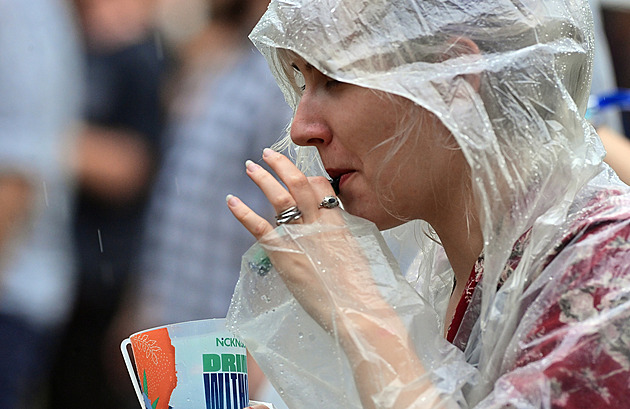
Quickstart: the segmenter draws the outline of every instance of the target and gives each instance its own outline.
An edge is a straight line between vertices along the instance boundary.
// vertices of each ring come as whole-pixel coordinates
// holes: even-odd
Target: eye
[[[304,92],[306,88],[305,81],[304,77],[299,68],[295,63],[292,63],[291,66],[295,71],[294,70],[295,81],[298,88],[302,92]]]

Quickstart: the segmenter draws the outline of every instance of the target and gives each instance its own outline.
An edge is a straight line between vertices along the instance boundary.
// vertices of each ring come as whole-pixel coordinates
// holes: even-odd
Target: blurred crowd
[[[122,339],[139,330],[173,322],[225,316],[239,272],[241,256],[253,243],[250,235],[233,220],[224,202],[228,192],[245,199],[260,214],[274,215],[260,192],[245,176],[245,160],[257,158],[284,133],[291,114],[263,59],[246,37],[266,8],[269,0],[0,0],[0,408],[139,408],[138,403],[118,348]],[[592,2],[597,24],[597,52],[593,93],[603,93],[630,87],[630,66],[626,44],[630,34],[630,8]],[[625,182],[630,184],[630,121],[614,108],[594,121],[608,151],[607,160]],[[282,401],[252,363],[250,378],[251,397],[283,407]]]

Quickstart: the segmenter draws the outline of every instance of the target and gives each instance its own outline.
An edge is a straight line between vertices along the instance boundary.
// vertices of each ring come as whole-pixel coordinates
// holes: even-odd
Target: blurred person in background
[[[597,132],[603,143],[607,153],[604,161],[610,165],[624,183],[630,184],[630,140],[626,136],[615,131],[613,129],[604,125],[597,127]]]
[[[610,53],[612,58],[615,73],[618,86],[623,89],[630,89],[630,41],[627,40],[630,38],[630,2],[627,0],[600,0],[603,26],[609,46]],[[626,136],[630,136],[630,110],[622,112],[623,123]]]
[[[79,136],[76,168],[78,193],[74,224],[74,237],[78,252],[79,286],[71,322],[65,333],[53,370],[49,391],[49,408],[85,407],[87,401],[92,408],[124,407],[116,390],[107,382],[105,366],[112,358],[104,352],[105,335],[119,305],[120,298],[131,273],[130,267],[136,255],[147,196],[159,158],[159,140],[163,125],[161,94],[167,61],[155,28],[155,14],[156,0],[74,0],[82,28],[87,68],[87,83],[83,113],[84,125]]]
[[[178,69],[169,89],[169,116],[165,139],[165,154],[149,207],[137,286],[130,288],[130,309],[121,313],[121,327],[113,338],[118,345],[123,338],[136,331],[163,324],[207,318],[225,317],[239,273],[242,253],[254,242],[248,234],[235,227],[225,206],[225,196],[233,187],[263,214],[273,214],[271,209],[253,183],[244,179],[244,163],[248,157],[260,157],[261,150],[274,142],[283,134],[290,117],[290,112],[264,60],[246,36],[267,7],[268,0],[214,0],[209,2],[207,26],[178,49]],[[251,399],[266,400],[259,388],[254,365],[249,365]],[[125,372],[123,382],[131,385]]]
[[[605,160],[626,184],[630,184],[630,140],[625,135],[622,118],[618,110],[608,109],[595,114],[591,121],[602,141],[607,152]],[[593,77],[592,81],[591,94],[595,96],[613,92],[617,89],[617,84],[614,67],[605,31],[600,0],[588,0],[593,13],[595,42]]]
[[[206,25],[208,20],[209,0],[157,0],[158,5],[157,10],[157,23],[167,46],[172,49],[178,48],[200,32]]]
[[[72,14],[63,0],[0,1],[0,409],[31,407],[48,373],[50,358],[57,344],[57,336],[68,316],[74,285],[70,231],[73,193],[72,178],[68,163],[73,144],[74,125],[79,115],[82,78],[79,45]]]

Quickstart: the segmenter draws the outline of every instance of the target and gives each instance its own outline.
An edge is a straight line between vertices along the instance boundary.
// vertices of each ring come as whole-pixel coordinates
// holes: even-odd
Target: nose
[[[332,132],[326,120],[326,112],[322,105],[318,103],[317,96],[308,92],[308,89],[299,102],[291,127],[291,138],[295,144],[302,146],[318,146],[327,145],[332,140]]]

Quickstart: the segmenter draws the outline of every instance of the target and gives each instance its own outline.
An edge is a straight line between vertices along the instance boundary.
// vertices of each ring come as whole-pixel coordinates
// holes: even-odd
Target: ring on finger
[[[330,209],[338,207],[341,204],[336,196],[325,196],[319,206],[319,208],[325,208]]]
[[[275,216],[276,220],[276,225],[286,224],[292,221],[300,219],[302,215],[301,211],[296,206],[292,206],[287,209],[281,212]]]

